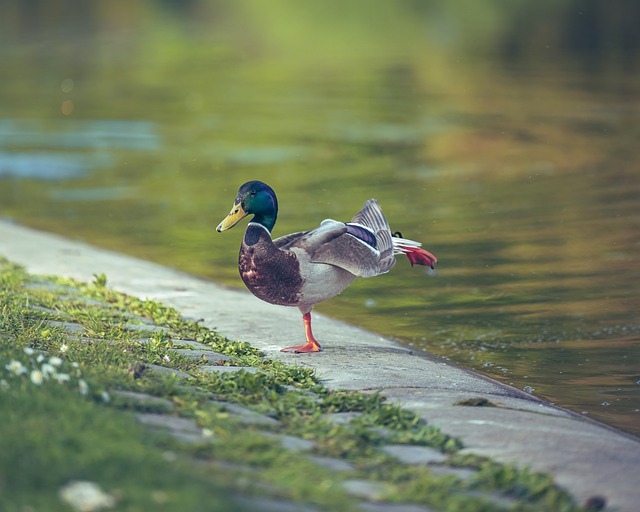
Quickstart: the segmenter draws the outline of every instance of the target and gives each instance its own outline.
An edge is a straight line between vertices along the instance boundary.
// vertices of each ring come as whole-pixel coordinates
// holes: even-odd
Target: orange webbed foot
[[[312,353],[321,351],[320,345],[314,337],[311,328],[311,316],[310,311],[303,314],[303,321],[305,328],[307,343],[304,345],[288,347],[281,349],[281,352],[304,353]]]
[[[281,349],[281,352],[304,353],[310,353],[317,352],[321,351],[320,345],[316,343],[306,343],[308,344],[298,346],[294,346],[288,347]]]

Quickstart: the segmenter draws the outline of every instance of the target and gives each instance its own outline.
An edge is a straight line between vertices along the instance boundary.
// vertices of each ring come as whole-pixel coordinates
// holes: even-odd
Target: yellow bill
[[[241,203],[236,203],[233,207],[228,215],[216,228],[217,232],[221,232],[231,228],[236,225],[239,221],[248,215],[242,207]]]

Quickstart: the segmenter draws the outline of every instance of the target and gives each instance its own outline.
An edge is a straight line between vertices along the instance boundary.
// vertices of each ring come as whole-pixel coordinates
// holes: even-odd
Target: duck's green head
[[[274,190],[264,183],[259,181],[249,181],[241,186],[238,191],[236,199],[230,213],[217,227],[217,231],[221,232],[231,228],[237,224],[240,220],[248,215],[254,214],[252,221],[259,223],[271,231],[276,221],[278,209],[277,199]]]

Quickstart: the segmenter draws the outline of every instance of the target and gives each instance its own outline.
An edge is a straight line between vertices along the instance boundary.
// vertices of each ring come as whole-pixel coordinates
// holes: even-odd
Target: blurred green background
[[[242,286],[235,266],[242,228],[219,236],[214,229],[230,208],[238,186],[248,179],[262,179],[277,191],[281,209],[274,235],[312,228],[326,217],[348,220],[370,196],[380,200],[394,230],[422,242],[442,261],[431,275],[402,261],[387,276],[359,281],[319,310],[468,366],[589,416],[640,434],[640,265],[637,258],[640,242],[640,94],[640,3],[620,0],[354,1],[92,1],[3,1],[0,29],[0,216],[159,262],[233,286]],[[302,328],[282,343],[293,343],[303,335]]]

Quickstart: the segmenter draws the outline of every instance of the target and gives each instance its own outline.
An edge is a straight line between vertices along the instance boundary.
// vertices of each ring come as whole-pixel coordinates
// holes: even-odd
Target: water
[[[213,229],[228,212],[238,186],[250,178],[268,182],[278,193],[281,210],[275,235],[311,228],[324,218],[349,219],[369,196],[380,200],[394,230],[420,241],[441,260],[434,274],[402,261],[386,276],[360,281],[318,309],[484,373],[573,410],[640,434],[640,263],[640,208],[638,79],[627,71],[639,62],[635,31],[624,45],[615,43],[619,34],[631,33],[613,7],[595,35],[585,39],[573,1],[529,9],[524,3],[492,9],[434,1],[430,7],[400,1],[376,10],[326,2],[301,11],[284,2],[272,2],[267,12],[256,2],[119,3],[95,2],[67,12],[63,2],[12,3],[3,19],[0,34],[0,214],[20,222],[140,256],[235,286],[241,286],[235,265],[242,228],[219,235]],[[282,343],[299,342],[303,326]],[[580,16],[592,23],[600,23],[586,9]],[[48,16],[52,5],[65,15]],[[548,43],[530,48],[531,39]]]

